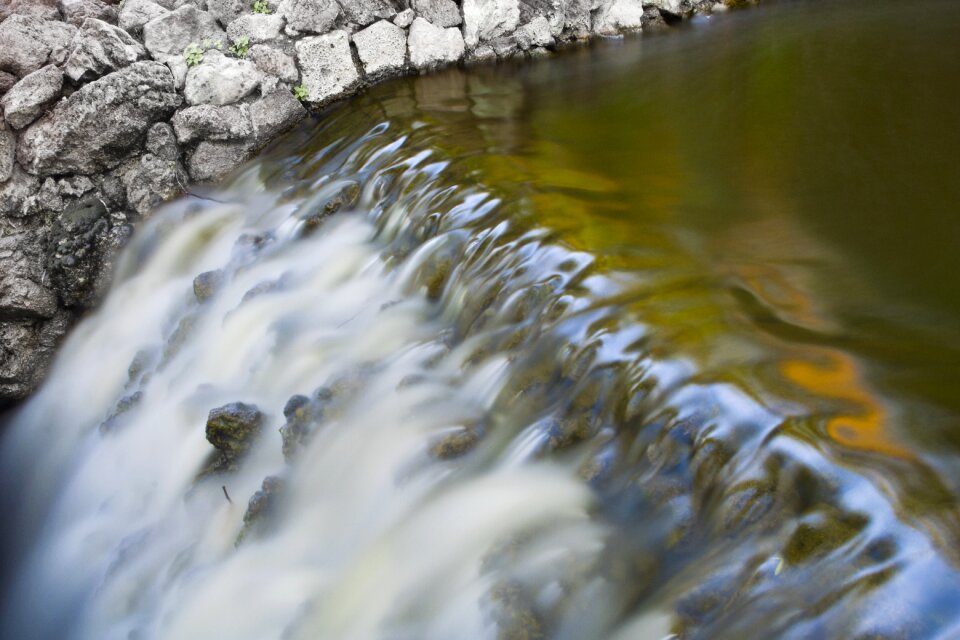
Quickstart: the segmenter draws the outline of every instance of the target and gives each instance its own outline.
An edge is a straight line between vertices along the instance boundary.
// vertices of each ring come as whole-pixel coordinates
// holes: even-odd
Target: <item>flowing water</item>
[[[960,154],[960,7],[953,1],[889,2],[782,3],[694,22],[675,32],[566,52],[553,62],[443,73],[383,85],[299,129],[203,198],[184,198],[158,211],[128,247],[105,304],[72,333],[46,386],[10,420],[2,447],[5,585],[0,636],[12,638],[142,639],[457,638],[952,638],[960,636],[960,393]],[[261,434],[229,470],[211,470],[205,427],[210,410],[234,402],[254,404],[266,415]]]

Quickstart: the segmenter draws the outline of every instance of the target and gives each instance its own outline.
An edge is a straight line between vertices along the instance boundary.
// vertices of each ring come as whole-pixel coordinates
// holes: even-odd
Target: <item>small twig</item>
[[[225,485],[222,485],[222,487],[223,493],[227,501],[231,504],[233,504],[232,500],[229,495],[227,489]]]

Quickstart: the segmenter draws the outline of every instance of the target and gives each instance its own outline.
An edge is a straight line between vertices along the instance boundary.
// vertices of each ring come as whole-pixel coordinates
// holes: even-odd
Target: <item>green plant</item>
[[[306,100],[308,96],[308,89],[301,83],[293,88],[293,93],[296,98],[301,102]]]
[[[229,50],[239,58],[244,58],[249,51],[250,44],[249,37],[244,35],[237,38]]]
[[[272,13],[272,9],[271,9],[267,0],[255,0],[252,5],[252,9],[254,13],[263,14],[268,14]]]
[[[184,49],[184,57],[188,66],[191,67],[195,66],[201,63],[204,51],[195,43],[191,43]]]

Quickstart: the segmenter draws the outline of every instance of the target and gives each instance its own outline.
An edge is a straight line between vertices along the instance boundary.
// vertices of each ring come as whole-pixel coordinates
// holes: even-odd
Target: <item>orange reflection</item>
[[[830,418],[827,424],[827,432],[832,439],[844,446],[881,453],[911,460],[914,456],[907,450],[893,442],[885,428],[887,413],[884,407],[871,393],[863,382],[856,362],[850,355],[839,352],[825,351],[821,353],[824,359],[821,364],[790,359],[781,365],[782,372],[789,380],[819,396],[841,401],[857,408],[848,412],[843,412]]]

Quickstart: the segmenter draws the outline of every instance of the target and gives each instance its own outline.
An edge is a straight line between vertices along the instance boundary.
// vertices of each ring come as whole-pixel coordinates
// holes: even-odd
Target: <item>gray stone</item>
[[[193,105],[205,104],[224,105],[237,102],[254,91],[260,83],[262,75],[252,62],[227,57],[217,51],[208,51],[205,55],[202,63],[188,70],[184,90],[184,95],[188,104]]]
[[[16,136],[6,124],[3,118],[0,118],[0,184],[6,183],[12,177],[15,165]]]
[[[545,16],[538,16],[528,23],[522,26],[516,31],[515,36],[519,48],[523,50],[527,50],[537,47],[546,47],[555,44],[554,38],[551,32],[551,25]]]
[[[46,20],[61,20],[61,16],[55,0],[5,0],[0,6],[0,22],[12,15],[19,15],[36,17]]]
[[[162,158],[152,153],[147,153],[132,161],[123,171],[121,179],[125,187],[128,205],[141,215],[146,215],[162,202],[171,198],[182,191],[181,184],[185,184],[187,180],[176,160]]]
[[[436,26],[423,18],[417,17],[409,29],[408,46],[411,64],[418,69],[426,69],[452,63],[458,61],[464,54],[464,40],[459,29],[453,27],[444,29]]]
[[[58,5],[64,20],[69,23],[79,27],[87,18],[93,18],[105,21],[109,23],[117,23],[117,11],[115,7],[99,0],[58,0]]]
[[[94,18],[87,18],[74,39],[72,51],[67,59],[64,71],[67,76],[76,83],[89,81],[128,65],[146,56],[146,51],[142,45],[123,29]]]
[[[341,6],[334,0],[283,0],[278,7],[278,13],[283,16],[287,23],[288,29],[304,33],[326,33],[333,27],[341,12]]]
[[[217,41],[226,41],[226,34],[218,25],[216,20],[210,13],[202,11],[191,5],[184,5],[174,11],[150,21],[143,26],[143,43],[154,59],[161,60],[166,55],[181,56],[189,44],[202,44],[204,40]]]
[[[676,16],[682,15],[682,0],[643,0],[643,4],[647,6],[656,7],[659,11],[668,13]]]
[[[285,21],[279,14],[246,14],[231,22],[227,28],[227,35],[231,41],[235,41],[245,35],[251,44],[271,41],[279,38]]]
[[[13,164],[11,177],[4,181],[0,181],[0,216],[15,218],[21,218],[29,215],[28,199],[36,193],[39,187],[39,181],[36,177],[26,173],[18,165]],[[0,132],[0,142],[4,137]]]
[[[490,40],[513,32],[518,25],[520,16],[519,4],[518,0],[463,0],[464,38],[466,46],[472,48],[482,41]]]
[[[295,44],[302,73],[302,82],[307,90],[307,100],[314,103],[325,103],[344,95],[352,89],[359,81],[359,75],[353,61],[347,33],[343,31],[336,31],[325,35],[304,38]]]
[[[405,29],[411,25],[416,15],[412,9],[405,9],[394,16],[393,23],[399,27]]]
[[[44,253],[40,247],[32,246],[23,235],[0,237],[0,318],[51,318],[58,309],[57,295],[45,283],[48,279],[44,266]]]
[[[177,90],[182,92],[185,85],[186,78],[189,68],[184,57],[181,55],[160,56],[160,61],[164,63],[170,70],[174,78],[174,83]]]
[[[353,40],[365,72],[368,76],[379,77],[387,72],[400,69],[404,66],[406,57],[406,32],[401,28],[386,20],[381,20],[353,35]]]
[[[591,33],[592,23],[591,15],[592,5],[591,0],[568,0],[563,10],[564,22],[563,30],[566,35],[577,38],[585,38]]]
[[[0,322],[0,405],[23,399],[36,387],[45,376],[55,351],[72,321],[70,314],[62,312],[50,320],[13,320]]]
[[[18,80],[17,76],[14,75],[5,71],[0,71],[0,96],[4,95]]]
[[[615,35],[624,31],[636,31],[641,29],[643,16],[643,8],[640,0],[600,0],[599,5],[593,12],[592,30],[596,33],[602,35]]]
[[[68,49],[76,31],[76,27],[61,22],[45,20],[29,16],[13,15],[0,24],[0,69],[22,77],[50,63],[59,64],[65,60]]]
[[[10,89],[0,102],[6,122],[15,129],[21,129],[31,123],[46,111],[50,106],[58,100],[61,94],[63,83],[63,74],[59,68],[53,65],[48,65],[26,76]]]
[[[282,88],[278,89],[264,96],[256,102],[250,105],[249,113],[255,139],[259,144],[264,144],[291,128],[306,117],[307,113],[304,108],[291,92]]]
[[[249,107],[245,105],[229,105],[225,106],[199,105],[185,108],[177,112],[171,121],[179,144],[185,145],[203,139],[223,141],[244,139],[250,137],[253,131],[250,119]]]
[[[462,20],[459,8],[452,0],[412,0],[412,7],[418,15],[435,25],[441,27],[451,27],[460,25]]]
[[[393,6],[389,0],[340,0],[340,5],[348,22],[361,26],[369,25],[379,19],[392,19],[397,13],[397,9]]]
[[[201,273],[193,280],[193,288],[194,294],[198,302],[202,303],[214,296],[222,287],[226,280],[224,271],[220,270],[214,270]]]
[[[148,129],[153,122],[168,119],[182,100],[175,90],[172,75],[167,67],[157,62],[145,61],[136,63],[89,83],[62,101],[48,114],[21,133],[17,154],[20,164],[29,172],[41,176],[71,173],[91,174],[117,166],[124,157],[140,148]]]
[[[167,123],[156,123],[148,129],[147,140],[145,146],[146,151],[153,154],[162,159],[169,160],[177,160],[179,157],[179,153],[176,136],[173,127]]]
[[[120,10],[118,18],[119,26],[123,29],[129,31],[138,31],[147,23],[157,18],[167,15],[170,10],[150,0],[124,0]]]
[[[520,24],[523,25],[531,22],[538,17],[545,17],[550,25],[550,33],[555,38],[561,35],[566,24],[566,14],[569,9],[572,14],[576,12],[575,2],[571,0],[520,0]],[[578,0],[586,6],[587,12],[587,26],[589,29],[589,16],[590,0]]]
[[[299,78],[299,72],[294,58],[275,48],[266,45],[258,44],[250,47],[247,57],[265,75],[278,77],[282,81],[295,84]]]
[[[200,181],[212,181],[221,179],[243,163],[252,155],[254,148],[253,144],[248,142],[232,142],[202,141],[190,156],[189,163],[189,173],[193,180]]]
[[[251,11],[251,7],[253,0],[207,0],[207,9],[224,27],[242,15]]]

